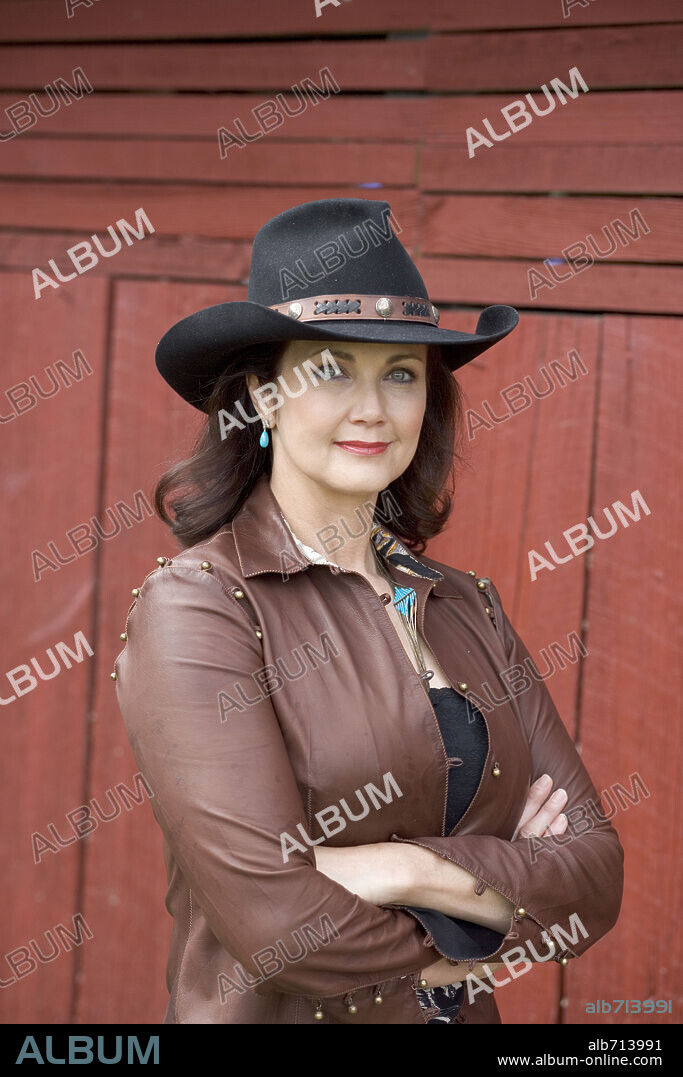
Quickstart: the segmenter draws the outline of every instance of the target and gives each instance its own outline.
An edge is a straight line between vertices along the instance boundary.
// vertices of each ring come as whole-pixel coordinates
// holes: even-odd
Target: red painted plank
[[[2,819],[5,878],[12,881],[5,889],[0,948],[4,956],[34,940],[44,956],[55,952],[47,933],[61,923],[74,934],[73,916],[86,911],[78,905],[77,878],[83,849],[65,815],[82,804],[82,780],[89,726],[89,692],[95,658],[86,652],[68,668],[55,649],[60,642],[78,654],[77,633],[81,632],[96,656],[99,644],[93,633],[97,550],[89,551],[80,531],[80,557],[65,533],[97,513],[107,283],[102,280],[83,280],[70,292],[60,290],[49,305],[35,301],[24,274],[3,274],[0,305],[4,333],[0,404],[3,469],[3,554],[0,579],[5,606],[12,618],[2,636],[0,665],[3,729]],[[69,1023],[71,986],[78,949],[58,945],[58,956],[48,963],[19,961],[20,978],[2,990],[4,1023]],[[26,664],[34,677],[33,657],[47,676],[55,671],[47,649],[52,648],[59,671],[48,683],[39,678],[34,686],[19,672],[18,697],[5,673]],[[50,556],[48,543],[53,542],[67,564],[33,574],[32,551]],[[32,834],[43,834],[57,851],[40,846],[34,860]],[[47,829],[51,823],[68,847],[59,848]],[[11,971],[3,955],[1,979],[9,980]],[[73,357],[79,349],[88,367]],[[93,945],[87,936],[80,949]]]
[[[546,106],[540,86],[556,77],[567,82],[569,70],[577,66],[589,88],[642,88],[680,85],[680,54],[683,43],[683,28],[679,23],[641,27],[504,32],[487,34],[483,49],[481,34],[445,35],[417,41],[327,41],[322,51],[318,42],[276,43],[129,44],[111,45],[0,46],[0,86],[14,89],[39,90],[59,76],[67,78],[79,66],[97,91],[122,89],[221,90],[285,90],[307,77],[320,84],[319,70],[326,66],[343,91],[391,89],[448,91],[453,90],[537,90],[541,104]]]
[[[617,813],[613,820],[626,851],[624,899],[620,921],[607,940],[602,965],[571,961],[568,971],[570,992],[566,1021],[607,1024],[624,1021],[631,1025],[676,1022],[675,1003],[673,1015],[586,1016],[582,1001],[614,997],[614,985],[619,984],[618,996],[631,999],[676,999],[676,910],[680,897],[680,718],[681,679],[677,635],[681,621],[681,569],[677,544],[681,529],[680,496],[680,452],[675,436],[681,399],[680,320],[609,316],[605,321],[603,369],[598,420],[592,512],[601,531],[610,530],[602,509],[619,500],[631,507],[631,492],[639,490],[651,512],[595,545],[589,552],[588,650],[582,705],[581,738],[584,758],[601,774],[600,790],[616,781],[631,791],[630,774],[638,772],[651,795]],[[615,804],[605,803],[604,811],[613,812]]]
[[[512,4],[507,0],[487,0],[486,5],[477,0],[458,0],[457,5],[450,0],[431,0],[431,24],[433,28],[456,30],[475,29],[591,25],[635,24],[680,21],[681,9],[677,0],[651,0],[645,5],[639,0],[621,0],[617,5],[592,0],[584,6],[575,4],[571,5],[567,17],[561,0],[524,0],[524,3]]]
[[[288,90],[308,77],[321,87],[320,69],[327,67],[343,91],[365,89],[418,89],[424,86],[423,42],[381,41],[364,40],[351,42],[327,41],[322,49],[320,43],[180,44],[62,45],[36,47],[14,45],[0,47],[0,85],[14,89],[40,90],[60,75],[73,83],[71,72],[80,66],[96,91],[121,89],[210,90]]]
[[[191,39],[221,37],[267,37],[391,32],[428,29],[469,30],[475,29],[668,22],[680,19],[680,5],[674,0],[650,0],[645,7],[640,0],[622,0],[617,7],[596,1],[585,7],[573,5],[568,18],[564,18],[561,0],[550,4],[545,0],[527,0],[522,4],[510,4],[508,0],[458,0],[431,0],[417,5],[410,0],[376,0],[371,4],[340,1],[338,7],[328,4],[317,19],[313,2],[285,6],[278,0],[261,0],[257,6],[218,4],[213,0],[194,0],[191,6],[177,0],[132,0],[124,6],[96,3],[90,8],[76,7],[70,19],[61,5],[38,0],[6,0],[5,8],[12,8],[0,25],[0,41]]]
[[[442,258],[418,258],[418,265],[433,302],[449,302],[483,304],[505,302],[515,306],[552,309],[666,313],[680,313],[680,298],[683,293],[683,269],[676,267],[599,262],[554,288],[531,289],[529,285],[529,270],[534,269],[544,273],[549,272],[541,260],[502,260],[486,258]]]
[[[454,148],[425,146],[421,155],[420,188],[426,191],[468,191],[473,193],[487,191],[600,193],[649,193],[678,195],[683,173],[683,146],[666,145],[540,146],[521,145],[512,139],[495,147],[496,153],[478,152],[470,159],[466,147]]]
[[[535,96],[541,108],[548,107],[540,87],[545,84],[552,93],[551,80],[556,77],[569,86],[569,71],[576,66],[590,90],[623,87],[628,89],[680,85],[681,79],[680,53],[683,47],[683,25],[670,24],[650,26],[569,29],[514,32],[509,30],[485,34],[461,34],[431,37],[426,45],[427,87],[436,91],[461,90],[539,90]]]
[[[240,282],[248,278],[252,243],[248,240],[221,240],[192,236],[177,237],[152,235],[144,237],[146,242],[123,247],[114,259],[101,259],[89,272],[94,276],[155,277],[212,280],[217,283],[230,282],[230,298],[246,298],[246,289],[240,286]],[[30,270],[45,261],[47,236],[42,232],[17,232],[0,230],[0,266]],[[50,248],[64,253],[76,240],[75,234],[52,230],[49,234]]]
[[[277,130],[268,135],[268,141],[313,139],[327,141],[345,140],[376,142],[420,142],[466,146],[466,131],[471,125],[481,130],[484,117],[501,124],[500,110],[510,102],[512,95],[401,97],[366,96],[349,101],[342,92],[307,108],[297,116],[288,116]],[[251,111],[268,100],[280,105],[273,94],[101,94],[94,92],[46,117],[15,137],[30,138],[31,134],[64,135],[143,136],[215,140],[218,127],[233,128],[237,118],[254,134],[258,129]],[[607,130],[611,146],[632,145],[636,131],[638,144],[653,146],[682,142],[683,96],[682,91],[589,92],[548,117],[541,117],[514,135],[514,144],[603,146]],[[26,97],[17,91],[0,94],[0,113]],[[300,99],[291,93],[284,98],[291,112],[300,107]],[[0,133],[11,134],[13,129],[8,118],[0,114]],[[507,143],[480,152],[482,156],[503,150]],[[51,104],[44,94],[38,99],[45,109]],[[359,107],[362,111],[362,124],[359,131]],[[249,153],[256,143],[239,152]]]
[[[609,251],[610,239],[601,231],[617,220],[634,230],[630,214],[634,209],[640,212],[645,223],[640,225],[640,237],[632,241],[625,237],[626,246],[617,242],[613,260],[627,262],[680,261],[680,245],[677,238],[683,218],[683,209],[679,201],[673,199],[617,198],[582,198],[562,199],[538,196],[437,196],[427,195],[424,206],[424,228],[422,249],[425,254],[519,256],[531,258],[559,258],[564,249],[593,235],[599,250]]]
[[[84,979],[75,1022],[161,1023],[168,999],[164,975],[173,918],[163,909],[166,886],[161,837],[148,799],[96,833],[90,842],[85,887],[88,922],[92,921],[97,943],[83,953]],[[188,312],[220,302],[225,296],[220,288],[133,282],[116,285],[114,298],[105,498],[110,499],[121,489],[144,487],[151,501],[154,482],[171,462],[189,455],[192,439],[203,417],[169,389],[154,367],[154,351],[157,340],[170,325]],[[137,767],[127,739],[109,673],[123,645],[119,639],[132,598],[129,592],[156,566],[157,555],[172,556],[178,545],[159,519],[149,520],[103,549],[99,622],[101,644],[98,666],[91,786],[95,793],[123,780],[130,787]]]
[[[414,182],[417,150],[403,143],[364,144],[347,142],[333,153],[322,152],[319,143],[278,143],[265,138],[249,147],[247,153],[235,146],[225,149],[222,159],[217,139],[198,141],[99,139],[58,139],[38,136],[33,138],[17,138],[3,146],[0,162],[0,175],[14,177],[49,177],[79,179],[190,181],[198,183],[257,184],[282,187],[306,184],[314,177],[316,184],[340,185],[379,182],[392,186],[407,186]]]
[[[280,0],[261,0],[254,6],[211,0],[193,0],[191,5],[178,0],[130,0],[124,5],[94,2],[92,8],[76,7],[69,19],[63,5],[44,0],[10,0],[12,9],[0,26],[0,40],[16,41],[185,39],[222,37],[284,37],[313,35],[320,36],[422,29],[428,25],[429,5],[416,5],[410,0],[373,0],[372,5],[339,0],[338,6],[328,3],[317,18],[314,2],[283,5]]]
[[[538,261],[467,258],[417,258],[417,264],[433,300],[442,306],[444,323],[450,327],[446,304],[485,305],[503,301],[522,308],[668,313],[678,314],[683,286],[683,269],[676,267],[596,262],[594,266],[553,289],[541,288],[532,300],[528,275],[530,268],[546,273],[548,268]],[[93,276],[162,277],[180,280],[200,280],[220,283],[229,299],[245,298],[251,251],[251,241],[230,241],[188,236],[155,236],[145,237],[145,243],[124,249],[112,260],[101,260],[89,271]],[[46,233],[0,232],[0,266],[26,270],[25,287],[30,292],[30,269],[46,263]],[[80,237],[70,233],[51,231],[49,235],[50,250],[63,253]],[[414,245],[407,248],[415,255]]]
[[[320,198],[349,197],[349,189],[304,187],[284,189],[254,188],[224,189],[174,185],[170,186],[126,184],[47,184],[38,182],[30,185],[18,183],[0,183],[0,224],[18,227],[51,229],[55,227],[73,229],[79,232],[104,231],[121,216],[133,224],[136,208],[143,207],[157,234],[176,235],[184,233],[225,238],[253,239],[253,235],[266,220],[289,207]],[[383,200],[389,201],[398,224],[405,233],[405,242],[411,243],[415,240],[417,195],[399,188],[380,192]],[[46,240],[45,261],[60,254]],[[353,190],[353,197],[377,197],[376,193]]]

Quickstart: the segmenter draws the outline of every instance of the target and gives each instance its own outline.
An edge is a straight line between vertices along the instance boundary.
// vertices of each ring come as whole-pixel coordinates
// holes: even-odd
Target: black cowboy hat
[[[332,198],[303,203],[278,214],[259,229],[253,243],[247,301],[222,302],[182,318],[163,335],[156,349],[156,368],[171,387],[192,405],[205,412],[207,398],[218,376],[229,366],[232,354],[250,344],[299,339],[419,343],[440,345],[446,366],[454,372],[510,333],[518,323],[518,312],[508,305],[492,305],[481,311],[475,334],[438,328],[439,312],[431,302],[419,271],[391,228],[389,202],[349,198]]]

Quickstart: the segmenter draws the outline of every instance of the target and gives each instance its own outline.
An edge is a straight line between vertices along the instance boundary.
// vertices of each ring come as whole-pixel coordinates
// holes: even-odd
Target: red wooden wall
[[[677,395],[680,298],[681,8],[672,0],[594,0],[563,15],[561,0],[422,0],[352,0],[315,14],[314,0],[97,2],[67,10],[55,0],[8,0],[0,19],[0,298],[4,344],[0,398],[5,538],[1,574],[9,622],[1,643],[0,696],[11,695],[5,673],[35,657],[48,669],[46,650],[82,631],[94,653],[3,707],[4,878],[11,880],[1,927],[3,955],[36,942],[47,953],[45,932],[81,913],[92,936],[46,963],[25,963],[3,992],[5,1022],[160,1022],[167,1001],[164,974],[170,930],[160,836],[147,800],[34,863],[31,834],[73,834],[66,816],[95,797],[110,812],[106,793],[136,774],[109,677],[133,588],[172,545],[163,524],[147,516],[35,581],[32,551],[72,551],[66,532],[95,517],[110,531],[107,510],[143,490],[150,501],[155,478],[191,443],[198,415],[163,387],[152,362],[155,343],[172,321],[205,305],[246,296],[251,238],[265,220],[295,203],[337,195],[387,199],[447,327],[473,330],[480,307],[502,301],[520,308],[521,324],[512,336],[459,373],[471,408],[505,414],[503,390],[577,351],[588,372],[472,439],[450,526],[426,551],[442,561],[490,575],[533,654],[578,631],[588,654],[547,683],[600,792],[637,774],[650,795],[613,819],[626,850],[624,904],[617,928],[566,969],[543,966],[497,995],[504,1022],[610,1024],[614,1017],[586,1015],[585,1004],[597,998],[669,999],[674,996],[676,959],[679,686],[674,642],[677,604]],[[30,270],[54,258],[64,272],[66,249],[143,207],[156,232],[73,280],[34,299]],[[239,119],[253,132],[251,109],[325,67],[342,89],[259,140],[220,158],[216,130]],[[562,532],[619,500],[629,502],[639,489],[651,512],[579,558],[530,580],[526,554],[549,540],[561,550]],[[557,77],[566,82],[577,66],[590,90],[470,159],[464,132],[487,117],[501,131],[501,107]],[[632,211],[638,208],[650,231],[564,282],[530,297],[527,273]],[[13,135],[6,110],[37,92],[80,67],[94,90]],[[37,398],[31,377],[49,390],[49,368],[79,350],[93,371],[47,399]]]

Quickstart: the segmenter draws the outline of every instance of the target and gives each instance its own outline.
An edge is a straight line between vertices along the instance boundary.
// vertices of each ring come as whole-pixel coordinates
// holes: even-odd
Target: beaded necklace
[[[396,584],[383,563],[377,549],[373,546],[379,574],[391,585],[394,606],[402,620],[411,643],[415,656],[422,671],[419,675],[424,688],[428,692],[427,682],[434,676],[434,670],[427,670],[420,642],[417,626],[417,605],[415,589],[410,587],[402,587]]]

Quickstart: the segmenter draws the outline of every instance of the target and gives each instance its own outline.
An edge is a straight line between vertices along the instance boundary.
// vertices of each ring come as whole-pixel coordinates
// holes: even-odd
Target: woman
[[[415,554],[446,524],[452,502],[447,487],[460,432],[460,392],[452,372],[503,338],[518,322],[512,307],[487,307],[474,334],[443,330],[414,264],[386,222],[387,202],[332,198],[295,207],[267,222],[254,239],[248,301],[218,305],[185,318],[166,333],[157,347],[157,366],[170,386],[210,417],[191,460],[173,466],[156,488],[156,507],[182,547],[136,586],[113,676],[132,751],[153,792],[152,808],[162,830],[169,885],[166,905],[175,919],[166,980],[171,993],[165,1023],[499,1023],[493,987],[548,959],[567,964],[608,932],[617,920],[623,888],[623,849],[608,820],[567,833],[569,812],[585,820],[587,803],[598,796],[525,646],[512,627],[492,581]]]

